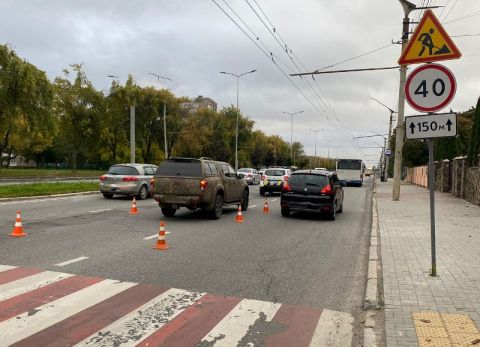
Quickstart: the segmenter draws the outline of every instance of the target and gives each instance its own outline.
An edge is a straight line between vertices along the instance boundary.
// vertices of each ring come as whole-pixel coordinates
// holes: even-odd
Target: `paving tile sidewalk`
[[[480,335],[478,330],[480,326],[480,207],[446,193],[435,193],[436,207],[437,271],[438,277],[429,277],[431,265],[429,198],[428,189],[402,183],[400,201],[394,203],[391,198],[392,190],[392,180],[387,183],[377,181],[375,198],[377,202],[381,248],[385,309],[386,346],[480,346],[480,341],[476,344],[472,344]]]

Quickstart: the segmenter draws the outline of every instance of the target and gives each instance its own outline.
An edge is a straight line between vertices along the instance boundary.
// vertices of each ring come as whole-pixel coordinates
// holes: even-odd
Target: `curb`
[[[376,325],[375,318],[377,311],[380,307],[378,286],[379,284],[379,279],[378,275],[380,268],[380,260],[378,255],[379,239],[378,208],[375,196],[376,192],[376,184],[374,180],[372,212],[372,226],[370,240],[370,245],[367,278],[366,289],[364,299],[364,310],[366,310],[366,314],[363,335],[363,346],[377,346],[377,336],[375,330]]]
[[[0,198],[0,202],[19,201],[28,200],[45,199],[50,198],[65,197],[82,195],[86,195],[99,194],[99,191],[85,191],[87,192],[69,193],[62,194],[46,195],[39,196],[23,197],[2,198]]]

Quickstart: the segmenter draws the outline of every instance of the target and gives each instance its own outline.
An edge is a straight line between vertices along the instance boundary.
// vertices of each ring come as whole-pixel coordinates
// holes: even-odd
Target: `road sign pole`
[[[434,197],[435,183],[435,172],[433,150],[433,139],[428,139],[429,147],[429,181],[430,203],[430,207],[431,229],[431,259],[432,263],[431,268],[431,276],[437,276],[436,269],[436,252],[435,229],[435,201]]]

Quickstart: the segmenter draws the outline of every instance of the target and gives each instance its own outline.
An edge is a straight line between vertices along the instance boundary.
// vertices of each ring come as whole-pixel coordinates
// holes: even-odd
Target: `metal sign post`
[[[431,260],[432,264],[431,271],[431,276],[436,276],[436,252],[435,229],[435,201],[434,197],[435,183],[435,170],[434,166],[433,145],[433,139],[428,139],[429,151],[429,182],[430,204],[430,208],[431,230]]]

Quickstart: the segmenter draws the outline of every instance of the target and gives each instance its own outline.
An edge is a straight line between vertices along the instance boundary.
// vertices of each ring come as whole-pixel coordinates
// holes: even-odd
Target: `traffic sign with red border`
[[[437,64],[425,64],[412,71],[408,76],[405,87],[405,92],[406,98],[411,107],[422,112],[434,112],[444,108],[452,101],[456,91],[456,81],[452,72],[444,66]]]

